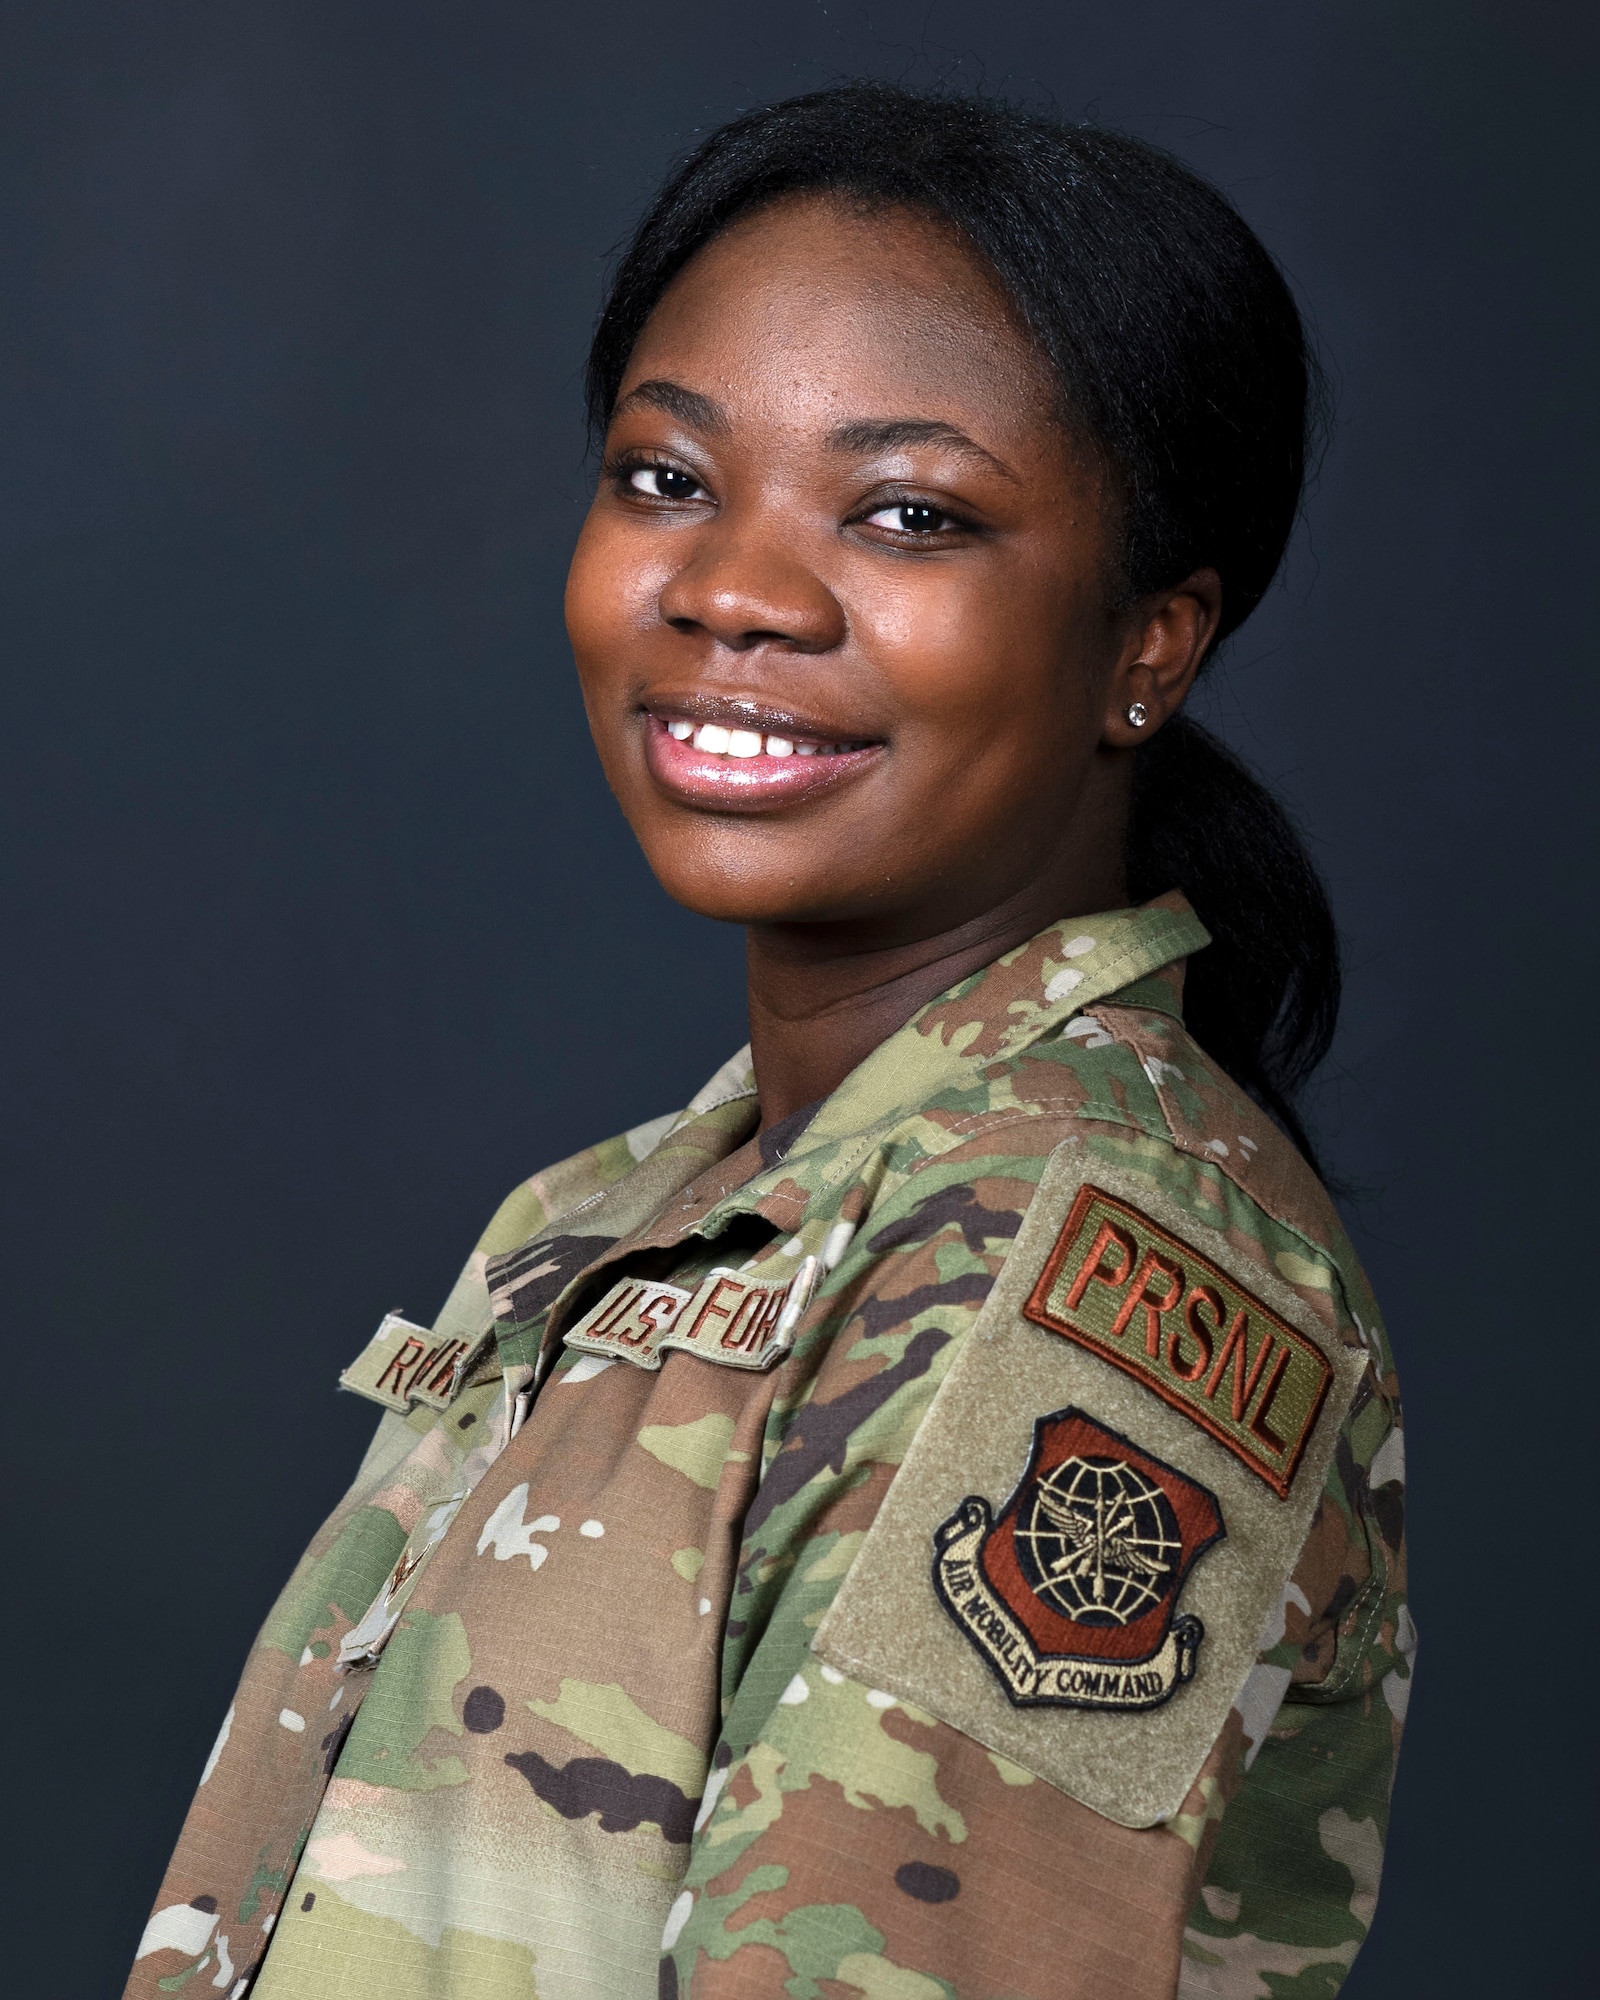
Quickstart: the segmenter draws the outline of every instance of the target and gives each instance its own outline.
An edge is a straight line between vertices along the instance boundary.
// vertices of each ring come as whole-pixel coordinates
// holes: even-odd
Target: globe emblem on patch
[[[1121,1459],[1075,1455],[1038,1478],[1019,1509],[1012,1535],[1022,1573],[1035,1594],[1057,1613],[1078,1624],[1103,1627],[1128,1624],[1167,1596],[1183,1552],[1177,1517],[1164,1491],[1143,1473]]]

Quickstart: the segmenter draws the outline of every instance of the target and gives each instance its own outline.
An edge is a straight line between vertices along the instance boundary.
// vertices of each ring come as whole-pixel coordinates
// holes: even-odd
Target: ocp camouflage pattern
[[[267,1619],[205,1770],[126,1990],[141,2000],[186,1989],[271,2000],[616,2000],[617,1996],[1030,2000],[1334,1994],[1371,1924],[1415,1640],[1404,1602],[1402,1434],[1394,1368],[1373,1299],[1327,1197],[1289,1144],[1188,1038],[1180,1020],[1183,961],[1207,936],[1179,896],[1054,926],[921,1011],[810,1117],[761,1141],[747,1055],[734,1058],[689,1106],[533,1176],[499,1210],[434,1327],[482,1348],[449,1408],[385,1415],[356,1478]],[[1239,1259],[1284,1281],[1319,1326],[1369,1357],[1280,1614],[1180,1813],[1156,1827],[1119,1826],[935,1716],[823,1664],[810,1643],[1008,1253],[1052,1153],[1069,1139],[1224,1235]],[[825,1268],[786,1357],[764,1372],[671,1352],[657,1371],[561,1348],[561,1334],[625,1275],[692,1287],[718,1265],[779,1284],[811,1256]]]

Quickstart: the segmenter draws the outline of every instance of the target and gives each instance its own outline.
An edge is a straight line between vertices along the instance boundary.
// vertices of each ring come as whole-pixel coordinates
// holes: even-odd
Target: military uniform
[[[433,1328],[388,1319],[345,1380],[388,1406],[365,1462],[266,1622],[207,1764],[126,1993],[214,1990],[258,2000],[609,2000],[635,1995],[1101,2000],[1335,1992],[1371,1922],[1415,1639],[1403,1599],[1402,1440],[1394,1370],[1372,1298],[1327,1197],[1292,1148],[1183,1031],[1182,963],[1208,939],[1180,896],[1055,926],[924,1008],[818,1107],[761,1138],[747,1054],[728,1064],[688,1107],[536,1175],[503,1205]]]

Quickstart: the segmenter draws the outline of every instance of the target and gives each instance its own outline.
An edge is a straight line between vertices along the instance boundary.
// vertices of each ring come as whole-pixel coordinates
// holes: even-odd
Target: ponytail
[[[1130,894],[1136,902],[1179,887],[1212,934],[1213,943],[1190,960],[1185,983],[1185,1021],[1195,1041],[1282,1126],[1314,1169],[1318,1162],[1292,1100],[1326,1054],[1334,1035],[1341,988],[1339,948],[1333,915],[1318,872],[1284,809],[1233,753],[1201,726],[1180,713],[1136,754],[1126,854]]]

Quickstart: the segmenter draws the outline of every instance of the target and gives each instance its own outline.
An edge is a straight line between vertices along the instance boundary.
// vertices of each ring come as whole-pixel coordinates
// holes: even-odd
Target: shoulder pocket
[[[1146,1827],[1177,1813],[1239,1694],[1305,1540],[1337,1439],[1366,1362],[1260,1261],[1167,1195],[1158,1180],[1089,1156],[1075,1139],[1053,1154],[1006,1265],[943,1384],[813,1644],[821,1659],[926,1710],[1119,1824]]]

